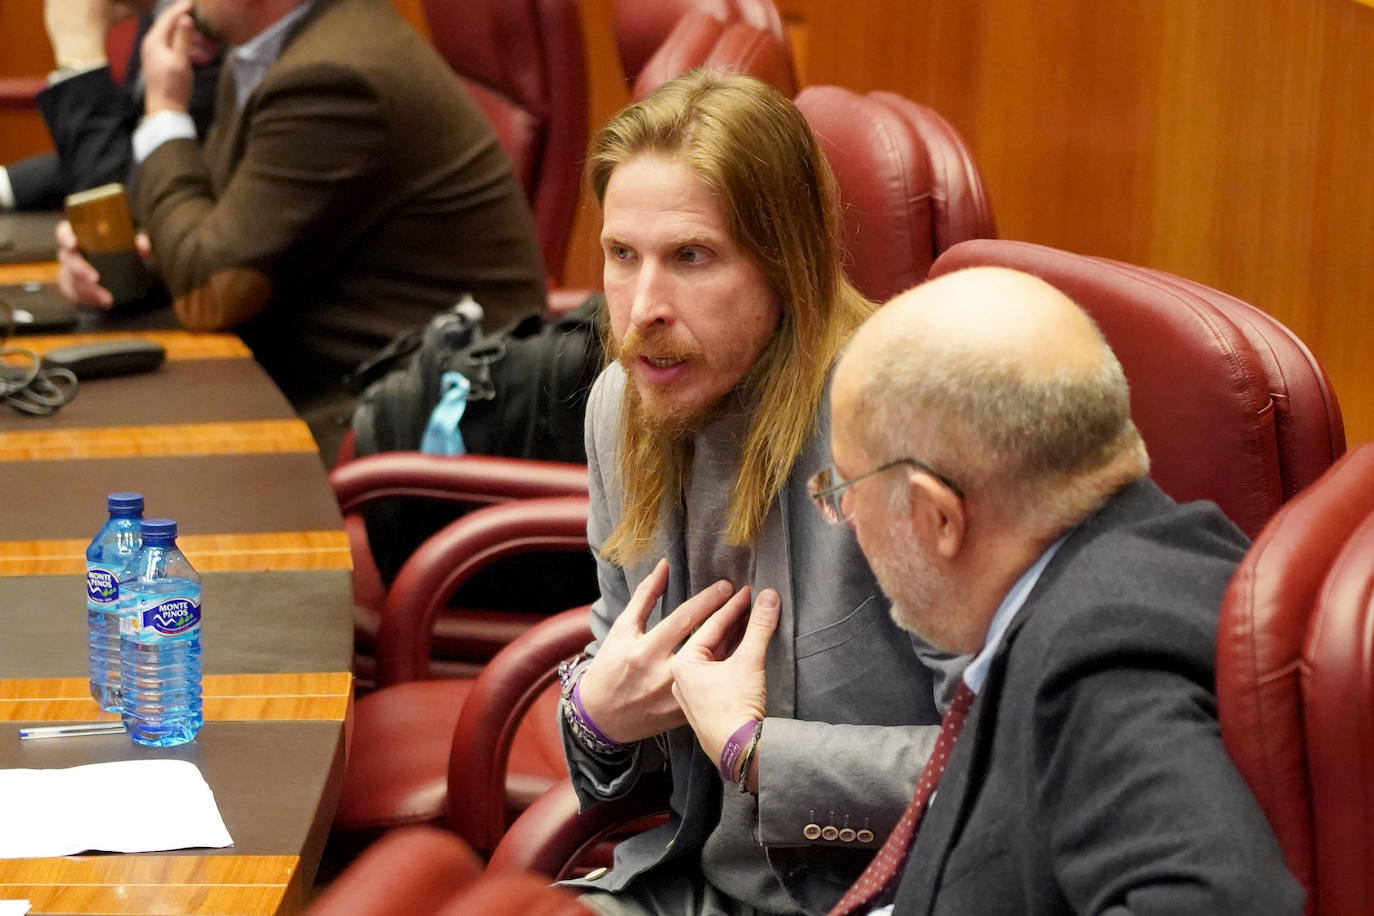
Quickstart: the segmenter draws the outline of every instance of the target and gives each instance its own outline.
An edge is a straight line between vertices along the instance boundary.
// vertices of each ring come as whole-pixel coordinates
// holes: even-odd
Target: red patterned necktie
[[[961,678],[952,702],[942,721],[941,731],[931,755],[924,767],[911,800],[902,817],[870,864],[830,912],[828,916],[849,916],[856,913],[865,913],[872,909],[901,870],[918,824],[932,793],[940,778],[976,695]]]

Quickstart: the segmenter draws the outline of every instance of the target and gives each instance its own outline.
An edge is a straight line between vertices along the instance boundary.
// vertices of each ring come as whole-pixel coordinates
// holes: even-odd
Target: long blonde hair
[[[740,388],[740,396],[754,411],[729,505],[727,543],[744,545],[755,540],[803,445],[815,429],[818,407],[837,352],[874,308],[843,275],[839,245],[841,227],[834,177],[804,117],[785,96],[752,77],[695,71],[663,85],[648,98],[619,111],[590,143],[585,173],[599,203],[603,203],[609,178],[617,166],[645,153],[668,155],[686,166],[713,191],[722,206],[731,238],[761,270],[784,313],[778,330]],[[667,498],[681,506],[691,464],[690,435],[670,441],[642,421],[637,391],[627,383],[623,403],[620,434],[620,471],[624,493],[621,520],[600,548],[609,560],[622,564],[637,560],[652,546]]]

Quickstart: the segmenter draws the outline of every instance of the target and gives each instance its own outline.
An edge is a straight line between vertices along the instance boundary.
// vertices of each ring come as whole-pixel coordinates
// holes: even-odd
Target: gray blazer
[[[757,838],[785,889],[808,912],[822,912],[836,901],[900,818],[939,729],[931,671],[917,654],[921,651],[941,673],[962,663],[933,653],[897,627],[850,530],[827,524],[810,504],[804,482],[829,461],[829,398],[822,405],[818,428],[804,448],[755,545],[754,591],[771,586],[782,596],[782,615],[766,658],[767,712],[760,754]],[[628,766],[610,769],[591,756],[564,730],[564,744],[575,787],[583,807],[627,793],[641,774],[667,763],[672,776],[671,821],[665,826],[619,844],[613,871],[594,886],[614,891],[660,862],[700,847],[716,822],[721,780],[688,726],[639,743]],[[612,529],[620,511],[616,438],[625,373],[613,365],[596,382],[588,404],[587,439],[591,494],[590,543],[598,546]],[[601,599],[594,605],[592,653],[660,554],[653,554],[631,568],[618,568],[599,560]],[[681,517],[672,517],[663,526],[660,548],[671,564],[666,594],[649,620],[651,625],[690,596]],[[808,838],[808,825],[872,830],[873,839]]]
[[[1244,536],[1209,502],[1178,506],[1146,479],[1126,487],[1060,547],[1005,636],[913,844],[895,899],[895,914],[1055,916],[1062,914],[1199,914],[1247,916],[1300,913],[1303,894],[1284,865],[1276,839],[1220,741],[1214,698],[1214,650],[1220,599],[1246,544]]]

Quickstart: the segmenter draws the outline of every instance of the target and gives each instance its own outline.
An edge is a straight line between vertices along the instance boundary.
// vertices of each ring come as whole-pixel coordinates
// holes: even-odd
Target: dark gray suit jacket
[[[896,914],[1045,914],[1195,914],[1253,916],[1300,913],[1303,894],[1284,864],[1272,832],[1220,741],[1214,698],[1214,647],[1220,599],[1247,542],[1211,503],[1175,504],[1147,479],[1128,486],[1070,536],[1053,558],[1004,638],[909,855],[896,898]]]

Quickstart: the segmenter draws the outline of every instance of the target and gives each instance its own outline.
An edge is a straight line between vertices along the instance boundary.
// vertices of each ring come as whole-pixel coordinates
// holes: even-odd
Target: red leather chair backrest
[[[981,174],[964,139],[949,122],[932,109],[892,92],[874,92],[867,97],[886,106],[903,118],[922,143],[930,164],[932,180],[930,201],[934,248],[937,255],[957,243],[971,239],[997,237],[996,223]]]
[[[576,0],[424,0],[424,9],[434,45],[464,81],[492,122],[530,201],[548,274],[555,280],[560,276],[580,187],[580,169],[587,139],[588,80],[586,54]]]
[[[933,111],[887,92],[863,96],[837,86],[811,86],[799,92],[795,102],[812,127],[835,173],[844,214],[844,264],[851,281],[868,297],[880,302],[923,281],[936,257],[950,245],[968,239],[995,236],[996,228],[978,170],[957,132]]]
[[[460,838],[449,832],[427,827],[408,827],[393,831],[371,846],[334,880],[305,912],[305,916],[410,916],[435,912],[482,875],[482,861]]]
[[[724,23],[741,22],[773,35],[784,48],[788,48],[786,31],[780,14],[772,0],[615,0],[613,13],[616,45],[627,87],[634,88],[641,72],[682,18],[689,13],[702,13]]]
[[[634,83],[631,96],[636,101],[645,98],[665,82],[696,68],[705,68],[753,76],[773,86],[789,98],[796,93],[796,80],[790,50],[786,42],[772,32],[738,21],[727,23],[701,11],[685,14],[642,69]]]
[[[130,16],[113,23],[107,31],[105,45],[106,52],[113,80],[117,85],[123,83],[134,44],[139,38],[139,17]]]
[[[1216,680],[1218,709],[1224,743],[1275,831],[1290,869],[1309,891],[1309,906],[1315,886],[1313,805],[1309,793],[1309,726],[1304,699],[1304,655],[1312,614],[1327,571],[1355,529],[1374,512],[1374,443],[1347,453],[1316,482],[1281,508],[1257,536],[1233,577],[1223,601],[1218,632]],[[1335,733],[1343,743],[1356,723],[1345,719]],[[1336,756],[1344,757],[1350,750],[1344,746]],[[1366,689],[1366,720],[1370,700]],[[1343,673],[1342,665],[1329,674]],[[1371,650],[1366,636],[1364,652]]]
[[[456,590],[476,572],[503,557],[534,551],[587,551],[586,528],[588,501],[585,495],[515,500],[473,511],[456,520],[425,541],[403,565],[386,597],[377,636],[377,684],[381,686],[428,678],[434,622]]]
[[[1344,434],[1333,390],[1302,344],[1288,329],[1247,304],[1201,285],[1157,271],[1022,242],[979,240],[956,245],[940,257],[929,271],[932,278],[971,265],[999,265],[1037,274],[1063,291],[1092,314],[1121,361],[1132,390],[1132,415],[1150,450],[1154,479],[1177,500],[1212,499],[1241,528],[1253,537],[1294,489],[1285,480],[1329,466],[1344,450]],[[1262,357],[1253,341],[1284,355],[1282,374],[1271,375],[1273,360]],[[1280,424],[1281,411],[1305,417],[1301,424]]]
[[[1159,271],[1151,271],[1158,277],[1204,297],[1228,316],[1252,345],[1264,368],[1266,378],[1271,381],[1284,498],[1291,498],[1319,477],[1345,450],[1346,444],[1341,412],[1329,380],[1311,352],[1292,332],[1267,313],[1231,296],[1179,277]]]
[[[1367,916],[1374,911],[1374,516],[1369,514],[1335,561],[1320,594],[1301,663],[1306,742],[1312,798],[1316,861],[1316,913],[1320,916]],[[1364,444],[1350,457],[1362,460],[1363,484],[1356,496],[1367,509],[1374,509],[1373,444]]]

